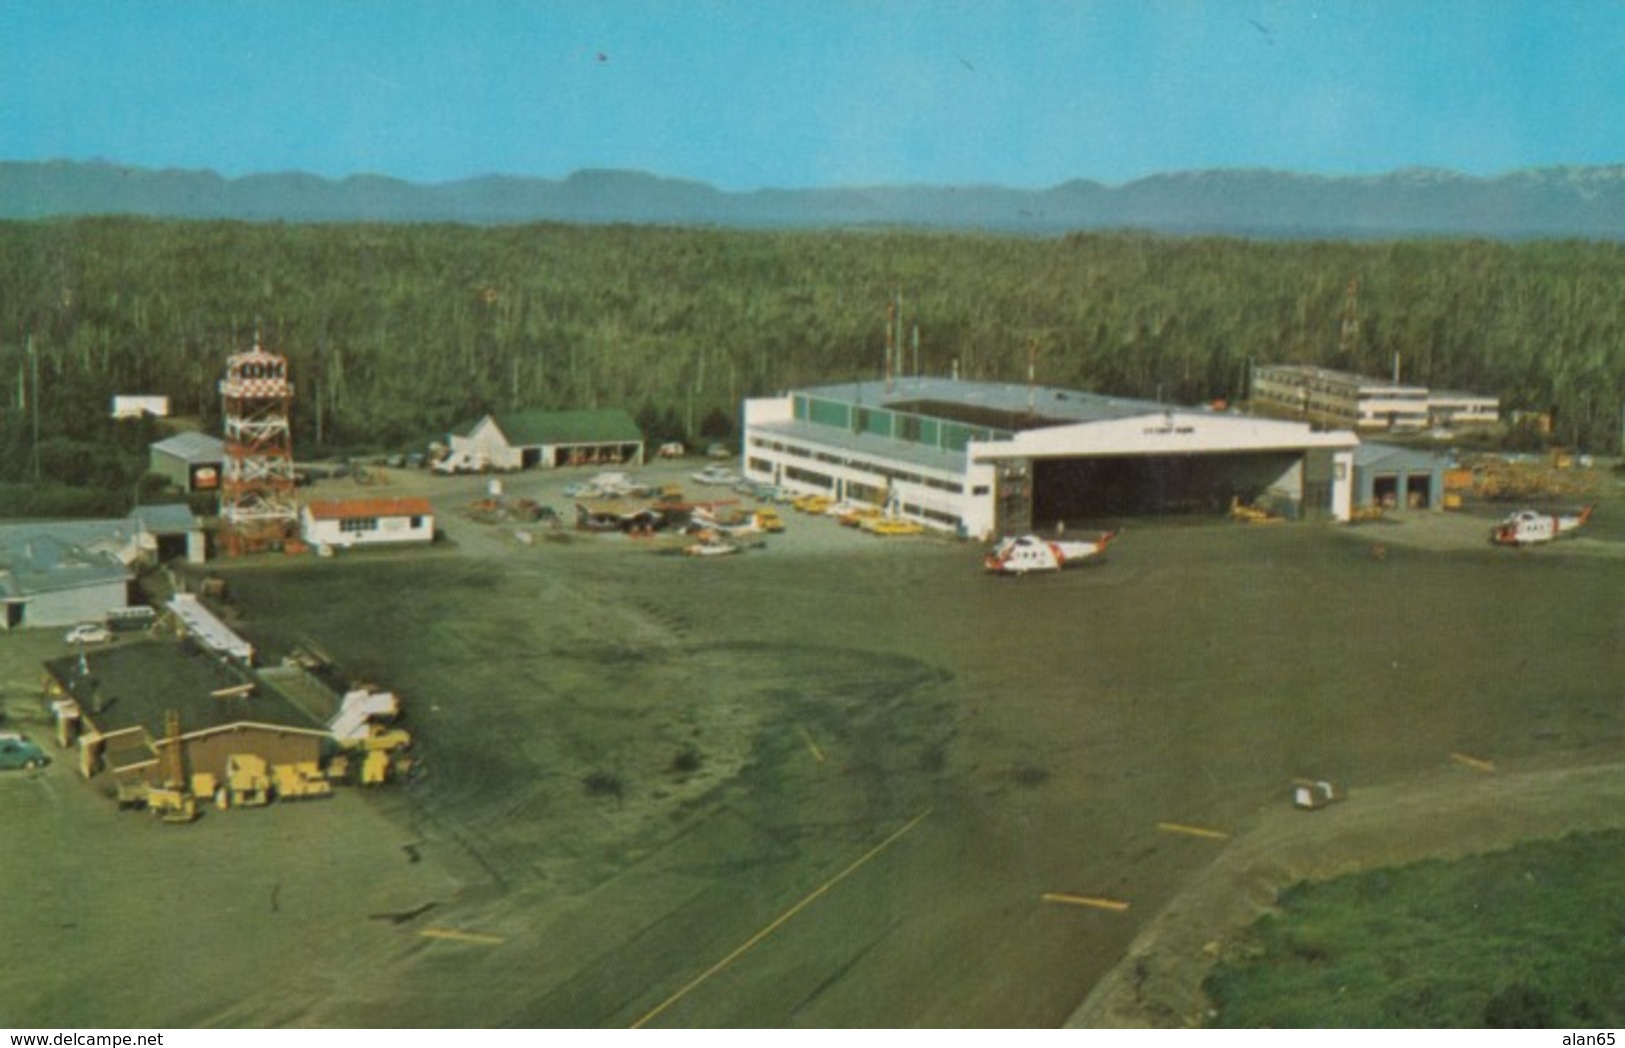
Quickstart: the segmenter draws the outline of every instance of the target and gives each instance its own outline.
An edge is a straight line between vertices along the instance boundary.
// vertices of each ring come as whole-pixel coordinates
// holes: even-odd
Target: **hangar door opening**
[[[1220,515],[1228,511],[1233,499],[1256,504],[1269,495],[1286,497],[1295,502],[1302,499],[1302,454],[1295,452],[1253,453],[1170,456],[1115,456],[1035,460],[1033,474],[1033,525],[1042,529],[1060,521],[1071,522],[1102,518],[1171,514]]]

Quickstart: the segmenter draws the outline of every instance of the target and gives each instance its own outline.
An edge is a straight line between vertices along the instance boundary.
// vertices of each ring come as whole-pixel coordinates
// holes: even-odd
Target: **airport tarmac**
[[[189,828],[116,812],[59,761],[43,776],[0,781],[23,848],[4,850],[0,876],[30,904],[0,907],[0,934],[35,945],[0,959],[0,1024],[140,1026],[1060,1026],[1126,953],[1138,933],[1226,850],[1285,806],[1293,777],[1332,778],[1360,792],[1461,772],[1451,753],[1474,754],[1507,773],[1617,761],[1625,735],[1620,539],[1606,512],[1590,542],[1517,553],[1487,546],[1487,522],[1420,516],[1391,525],[1246,527],[1223,521],[1129,521],[1104,564],[1014,580],[984,574],[977,545],[941,539],[880,540],[786,512],[789,531],[738,557],[658,556],[646,540],[540,532],[527,545],[506,525],[473,524],[457,511],[486,492],[484,479],[411,475],[369,493],[430,493],[448,538],[433,549],[220,563],[244,632],[269,653],[313,638],[348,671],[401,693],[427,774],[407,787],[255,812],[212,813]],[[517,476],[504,489],[566,509],[561,477]],[[55,638],[0,639],[6,673],[26,676],[27,646],[61,647]],[[1168,833],[1162,823],[1213,829],[1226,837]],[[1450,835],[1445,823],[1429,826],[1418,848]],[[349,494],[347,481],[322,481],[317,493]]]

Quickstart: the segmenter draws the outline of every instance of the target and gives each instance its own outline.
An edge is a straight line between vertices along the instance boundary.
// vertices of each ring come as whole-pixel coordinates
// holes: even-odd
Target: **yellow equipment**
[[[361,784],[366,785],[372,785],[381,784],[388,781],[392,761],[389,753],[384,750],[369,750],[363,759],[361,769]]]
[[[1283,518],[1264,509],[1242,503],[1238,497],[1233,497],[1230,509],[1231,515],[1235,520],[1250,524],[1268,524],[1281,522]]]
[[[271,782],[265,761],[258,756],[247,754],[233,754],[227,757],[226,780],[225,786],[229,803],[233,807],[251,806],[262,806],[269,803]]]
[[[321,773],[316,762],[298,762],[293,764],[275,765],[270,769],[276,796],[281,800],[294,800],[331,796],[333,786]]]
[[[166,823],[190,823],[198,817],[195,795],[191,792],[185,771],[185,763],[179,714],[177,710],[169,709],[165,717],[165,749],[161,757],[160,767],[163,778],[161,785],[147,788],[146,797],[147,808]]]
[[[146,793],[146,803],[150,811],[164,822],[171,823],[188,823],[196,819],[198,815],[195,796],[185,789],[166,787],[150,787]]]

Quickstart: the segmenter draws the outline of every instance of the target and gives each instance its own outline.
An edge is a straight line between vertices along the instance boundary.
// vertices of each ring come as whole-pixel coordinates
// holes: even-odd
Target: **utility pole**
[[[27,350],[30,360],[31,377],[33,389],[32,394],[32,456],[35,484],[41,483],[42,473],[40,451],[40,421],[39,417],[40,405],[39,379],[37,354],[31,332],[27,337]]]
[[[1358,278],[1349,280],[1340,326],[1340,351],[1343,357],[1341,367],[1354,367],[1354,356],[1357,351],[1360,332],[1360,324],[1358,312]]]

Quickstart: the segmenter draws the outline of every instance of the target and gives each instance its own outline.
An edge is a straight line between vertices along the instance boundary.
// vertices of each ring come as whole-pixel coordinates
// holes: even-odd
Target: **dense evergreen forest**
[[[1501,396],[1504,408],[1552,411],[1557,442],[1597,452],[1618,451],[1625,386],[1625,245],[1584,242],[1262,242],[1105,233],[1049,239],[895,231],[765,232],[565,225],[510,227],[243,224],[106,218],[0,224],[0,500],[16,502],[37,474],[99,489],[110,508],[127,507],[144,462],[141,436],[106,420],[113,393],[168,394],[177,412],[218,429],[217,383],[227,354],[261,342],[289,357],[297,389],[296,442],[302,453],[409,449],[487,411],[522,407],[626,407],[655,438],[725,435],[741,398],[795,386],[879,375],[888,299],[901,292],[906,323],[918,326],[921,371],[1024,382],[1029,344],[1039,346],[1038,378],[1048,384],[1190,404],[1243,395],[1247,362],[1312,362],[1386,376],[1397,353],[1409,381]],[[1358,281],[1359,335],[1346,347],[1339,336],[1348,282]],[[40,443],[34,456],[32,367],[37,363]]]

